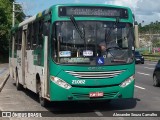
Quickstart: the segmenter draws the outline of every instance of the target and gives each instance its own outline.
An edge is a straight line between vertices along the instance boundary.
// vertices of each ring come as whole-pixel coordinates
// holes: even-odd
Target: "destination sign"
[[[128,14],[127,9],[118,8],[108,7],[86,7],[82,6],[84,7],[78,6],[79,7],[72,6],[74,7],[59,7],[59,16],[73,16],[71,15],[76,16],[89,16],[104,17],[117,17],[124,18],[128,18]]]

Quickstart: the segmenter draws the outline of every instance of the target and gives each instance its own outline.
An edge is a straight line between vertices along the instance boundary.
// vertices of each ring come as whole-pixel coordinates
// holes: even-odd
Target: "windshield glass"
[[[54,31],[56,31],[54,36],[52,40],[52,56],[54,60],[56,63],[65,64],[74,64],[101,65],[107,65],[122,64],[131,63],[133,60],[133,55],[132,50],[134,38],[133,28],[131,24],[127,23],[119,23],[115,24],[115,22],[91,21],[62,21],[60,22],[56,22],[53,27]]]

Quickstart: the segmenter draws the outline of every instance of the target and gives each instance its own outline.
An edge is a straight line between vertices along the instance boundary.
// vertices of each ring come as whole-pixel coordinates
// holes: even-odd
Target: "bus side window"
[[[13,38],[14,36],[12,32],[11,30],[11,32],[9,44],[9,56],[12,57],[12,43],[13,45],[12,41],[13,43]]]
[[[41,48],[43,47],[43,21],[41,19],[39,22],[39,27],[38,31],[39,29],[38,34],[38,47]]]
[[[33,26],[32,29],[33,30],[32,33],[32,43],[31,48],[32,50],[36,49],[37,43],[37,26],[38,26],[37,22],[34,22],[32,26]]]
[[[18,31],[18,48],[16,49],[21,50],[22,38],[22,29],[21,27]]]
[[[50,23],[51,22],[47,21],[43,23],[43,34],[44,36],[48,36],[49,38],[50,30]]]
[[[58,61],[57,56],[58,52],[57,54],[57,42],[56,29],[58,28],[55,28],[59,26],[55,24],[52,26],[52,34],[51,32],[52,36],[51,34],[52,41],[51,44],[52,42],[51,46],[54,48],[51,50],[53,58],[56,62]]]
[[[15,48],[13,49],[17,50],[18,46],[18,32],[16,30],[15,35],[15,45],[14,43]]]
[[[31,35],[32,31],[30,30],[32,30],[31,26],[32,28],[31,24],[28,25],[27,36],[27,48],[25,49],[30,50],[31,48]]]
[[[31,43],[30,48],[31,46],[31,50],[33,50],[33,46],[34,36],[34,28],[33,30],[34,26],[33,28],[33,23],[31,23],[31,31],[30,35]]]

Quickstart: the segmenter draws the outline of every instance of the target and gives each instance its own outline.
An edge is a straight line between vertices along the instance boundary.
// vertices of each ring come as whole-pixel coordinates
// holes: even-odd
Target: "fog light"
[[[71,100],[74,98],[72,96],[68,96],[68,99]]]
[[[122,98],[122,94],[118,94],[118,98]]]

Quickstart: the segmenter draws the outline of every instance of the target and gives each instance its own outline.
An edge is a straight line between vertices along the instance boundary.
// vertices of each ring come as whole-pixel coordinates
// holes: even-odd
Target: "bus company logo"
[[[2,117],[12,117],[11,112],[2,112]]]
[[[102,70],[104,68],[100,67],[88,67],[89,70]]]

